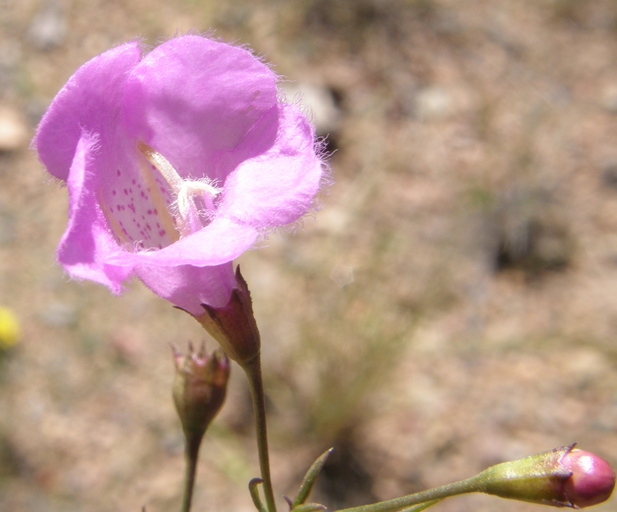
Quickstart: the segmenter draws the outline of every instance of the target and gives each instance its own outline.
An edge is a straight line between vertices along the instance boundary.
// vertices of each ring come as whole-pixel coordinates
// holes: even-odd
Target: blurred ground
[[[4,350],[0,362],[0,511],[136,511],[146,504],[149,512],[179,510],[182,467],[182,440],[169,395],[173,369],[168,344],[206,338],[195,322],[137,285],[119,299],[93,284],[69,282],[54,261],[55,246],[64,229],[67,193],[49,181],[27,143],[48,102],[80,64],[110,47],[140,36],[149,45],[189,30],[211,31],[225,41],[251,45],[292,82],[285,84],[287,96],[304,95],[323,134],[328,133],[335,184],[322,197],[323,209],[296,233],[270,237],[264,248],[244,255],[240,262],[252,292],[263,337],[276,493],[292,495],[305,468],[331,444],[337,448],[314,496],[333,508],[389,498],[471,475],[489,464],[574,442],[617,463],[617,2],[573,0],[405,0],[187,1],[0,0],[0,306],[12,308],[22,322],[21,344]],[[258,474],[247,391],[242,374],[235,372],[227,405],[205,443],[194,510],[251,511],[246,482]],[[474,496],[447,501],[434,509],[444,512],[532,511],[539,507]],[[596,510],[614,510],[616,498]]]

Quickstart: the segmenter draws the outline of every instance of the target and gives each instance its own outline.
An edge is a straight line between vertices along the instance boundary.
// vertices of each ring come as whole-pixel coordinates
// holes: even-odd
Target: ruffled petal
[[[251,129],[277,102],[276,76],[247,50],[195,36],[186,36],[165,42],[148,54],[132,72],[125,90],[126,119],[129,132],[133,137],[146,143],[164,156],[183,177],[199,178],[203,177],[220,178],[211,174],[222,154],[235,148]]]
[[[123,283],[131,273],[131,267],[121,267],[108,264],[106,260],[108,256],[121,251],[114,237],[109,231],[105,217],[96,200],[98,182],[99,178],[94,171],[96,167],[96,158],[93,151],[99,141],[85,133],[80,139],[77,145],[67,181],[69,192],[69,218],[67,228],[58,247],[58,260],[72,277],[91,280],[105,285],[115,293],[121,293]]]
[[[141,251],[133,253],[126,252],[114,254],[107,261],[114,264],[131,267],[138,266],[157,266],[170,267],[184,265],[192,265],[199,267],[218,265],[229,262],[239,256],[253,245],[259,236],[259,232],[251,226],[239,224],[230,219],[224,218],[216,218],[206,227],[160,250],[150,251]]]
[[[187,265],[172,267],[161,267],[140,265],[135,270],[138,277],[144,284],[156,294],[192,314],[197,316],[203,314],[202,302],[216,308],[226,306],[233,289],[237,287],[231,261],[222,265],[207,267],[198,267]]]
[[[273,147],[277,139],[277,135],[279,131],[279,105],[274,105],[251,129],[237,147],[221,156],[216,162],[212,176],[219,183],[224,184],[227,176],[247,160],[264,154]]]
[[[140,60],[141,53],[137,43],[128,43],[103,53],[80,67],[58,94],[43,117],[34,140],[34,144],[41,160],[51,174],[60,179],[66,181],[82,131],[99,134],[103,138],[105,128],[118,121],[125,82],[129,73]]]
[[[295,221],[309,210],[320,186],[324,170],[322,162],[315,150],[313,129],[299,109],[294,105],[278,105],[278,130],[275,143],[261,155],[242,162],[225,180],[224,193],[216,215],[232,219],[240,224],[249,225],[259,229],[282,226]]]
[[[35,141],[41,159],[51,173],[65,181],[69,178],[68,173],[80,135],[85,132],[96,138],[96,165],[92,166],[98,177],[97,200],[108,218],[114,218],[113,229],[117,239],[127,244],[139,243],[142,247],[157,248],[171,244],[174,235],[161,224],[157,209],[166,209],[171,202],[165,183],[144,184],[140,167],[140,155],[142,166],[146,164],[145,159],[137,151],[137,143],[127,135],[123,115],[124,86],[131,70],[139,63],[141,54],[137,43],[129,43],[107,52],[93,59],[81,67],[59,93],[41,122]],[[153,187],[161,199],[158,205],[153,201]]]

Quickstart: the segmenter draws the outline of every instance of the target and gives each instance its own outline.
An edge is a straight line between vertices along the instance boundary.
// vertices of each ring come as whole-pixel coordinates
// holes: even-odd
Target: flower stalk
[[[507,462],[490,467],[474,477],[403,497],[369,505],[344,509],[338,512],[404,512],[422,510],[442,499],[463,494],[479,492],[504,498],[560,507],[581,508],[598,504],[607,500],[611,495],[615,485],[615,473],[608,463],[596,455],[576,449],[571,445],[540,453],[520,460]]]
[[[410,509],[417,510],[414,506],[427,504],[429,502],[436,502],[445,498],[479,491],[476,476],[469,479],[460,481],[410,495],[374,504],[342,509],[337,512],[396,512]]]
[[[268,512],[276,512],[276,508],[272,483],[270,468],[267,432],[266,410],[265,405],[265,398],[261,368],[261,361],[259,355],[243,368],[246,373],[249,384],[252,400],[255,418],[256,434],[261,477],[263,481],[264,495]]]
[[[181,512],[190,512],[194,488],[201,439],[197,440],[194,439],[190,441],[187,438],[185,448],[185,472],[183,498]]]

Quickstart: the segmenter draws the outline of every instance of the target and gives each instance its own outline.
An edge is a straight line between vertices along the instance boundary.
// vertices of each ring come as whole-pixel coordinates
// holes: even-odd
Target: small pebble
[[[50,4],[37,13],[33,19],[28,30],[29,41],[37,48],[41,50],[48,50],[58,46],[64,41],[67,31],[67,25],[66,18],[61,8],[54,4]]]
[[[608,112],[612,114],[617,114],[617,84],[612,84],[604,88],[602,92],[601,103],[602,107]]]
[[[429,121],[446,117],[451,111],[453,100],[451,94],[439,87],[429,87],[418,92],[415,99],[416,114],[419,119]]]
[[[0,106],[0,152],[14,152],[27,146],[29,138],[29,132],[28,127],[23,117],[20,112],[13,108],[4,106]]]
[[[69,304],[59,302],[55,302],[49,304],[45,310],[41,315],[41,320],[46,324],[52,327],[70,327],[75,325],[77,321],[77,315],[74,307]]]
[[[0,210],[0,247],[4,247],[9,245],[10,243],[14,241],[16,237],[15,224],[13,217],[7,214],[3,214]]]
[[[346,265],[342,265],[340,264],[335,267],[330,276],[331,280],[335,282],[341,288],[353,283],[355,279],[353,267]]]

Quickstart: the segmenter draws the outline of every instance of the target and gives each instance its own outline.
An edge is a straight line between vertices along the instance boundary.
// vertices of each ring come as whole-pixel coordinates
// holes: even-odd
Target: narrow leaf
[[[307,472],[300,487],[297,495],[293,503],[292,510],[300,510],[296,507],[305,503],[308,498],[316,480],[328,457],[334,448],[330,448],[321,455],[311,466]]]
[[[258,486],[263,483],[263,480],[259,478],[253,478],[248,484],[251,497],[256,508],[260,512],[268,512],[266,508],[263,504],[260,497],[259,492]]]
[[[292,512],[319,512],[327,510],[325,506],[320,504],[314,503],[310,503],[306,504],[302,504],[297,506],[292,509]]]

